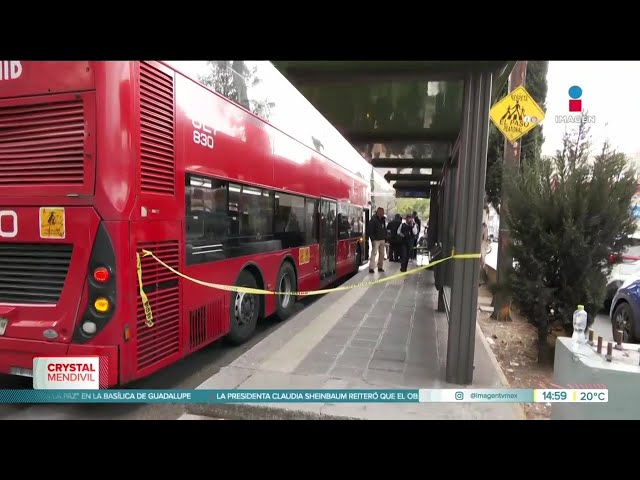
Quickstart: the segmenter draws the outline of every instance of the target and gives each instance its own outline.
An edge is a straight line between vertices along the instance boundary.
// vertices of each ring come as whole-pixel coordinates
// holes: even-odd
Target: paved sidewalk
[[[198,387],[202,389],[303,389],[422,388],[460,388],[443,382],[446,357],[447,331],[446,315],[436,311],[437,296],[431,271],[422,272],[370,287],[328,294],[291,319],[278,330]],[[235,404],[187,405],[188,414],[222,418],[275,419],[350,418],[369,419],[523,419],[521,408],[511,404]],[[504,388],[506,380],[485,341],[476,334],[474,388]],[[346,284],[354,284],[399,271],[399,264],[385,262],[386,273],[369,274],[366,266]]]

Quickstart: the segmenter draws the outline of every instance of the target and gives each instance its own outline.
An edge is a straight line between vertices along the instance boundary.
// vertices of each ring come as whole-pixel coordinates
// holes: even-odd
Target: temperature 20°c
[[[213,149],[214,145],[214,133],[212,128],[199,120],[194,119],[192,120],[193,132],[193,142],[198,145]]]

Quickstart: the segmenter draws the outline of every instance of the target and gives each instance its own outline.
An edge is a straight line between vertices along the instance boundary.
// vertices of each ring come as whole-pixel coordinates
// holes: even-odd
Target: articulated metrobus
[[[175,275],[147,255],[142,258],[142,283],[153,313],[153,326],[148,326],[138,287],[136,254],[147,249],[175,270],[201,281],[287,292],[318,289],[358,270],[363,260],[371,167],[269,62],[48,62],[0,61],[3,73],[0,82],[0,373],[30,376],[35,356],[73,356],[98,355],[108,359],[108,386],[121,385],[150,374],[222,337],[239,344],[251,338],[259,319],[274,314],[284,319],[291,313],[296,296],[243,294],[205,287]]]

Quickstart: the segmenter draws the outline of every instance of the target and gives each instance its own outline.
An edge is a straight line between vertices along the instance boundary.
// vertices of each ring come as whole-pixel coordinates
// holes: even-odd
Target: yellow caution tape
[[[139,291],[142,302],[144,309],[146,320],[146,324],[150,329],[154,325],[152,312],[151,308],[150,303],[146,294],[144,291],[142,277],[142,272],[141,259],[139,253],[136,252],[137,260],[137,273],[139,285]]]
[[[142,250],[143,256],[150,256],[161,265],[176,275],[200,285],[216,289],[233,292],[266,295],[288,295],[304,296],[319,295],[333,292],[342,291],[365,287],[393,280],[416,273],[452,259],[477,259],[481,258],[481,254],[455,254],[455,250],[452,250],[452,254],[449,256],[418,267],[409,271],[398,273],[390,276],[386,276],[372,281],[351,285],[340,286],[333,288],[302,292],[279,292],[247,287],[231,286],[201,281],[183,274],[165,263],[148,250]],[[146,298],[142,289],[142,284],[140,279],[140,292],[144,302]],[[141,280],[140,259],[138,254],[138,275]],[[148,309],[145,305],[145,313]],[[149,308],[149,314],[148,319],[151,313]]]

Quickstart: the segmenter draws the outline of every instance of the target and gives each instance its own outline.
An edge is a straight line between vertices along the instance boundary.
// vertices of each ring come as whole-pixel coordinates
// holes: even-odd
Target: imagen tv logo
[[[583,113],[583,91],[581,87],[577,85],[574,85],[569,88],[568,93],[569,98],[568,103],[568,110],[569,114],[565,115],[555,115],[555,123],[595,123],[596,115],[587,115]]]
[[[36,357],[33,361],[33,389],[93,390],[107,387],[108,379],[108,357],[84,356],[82,357]]]

